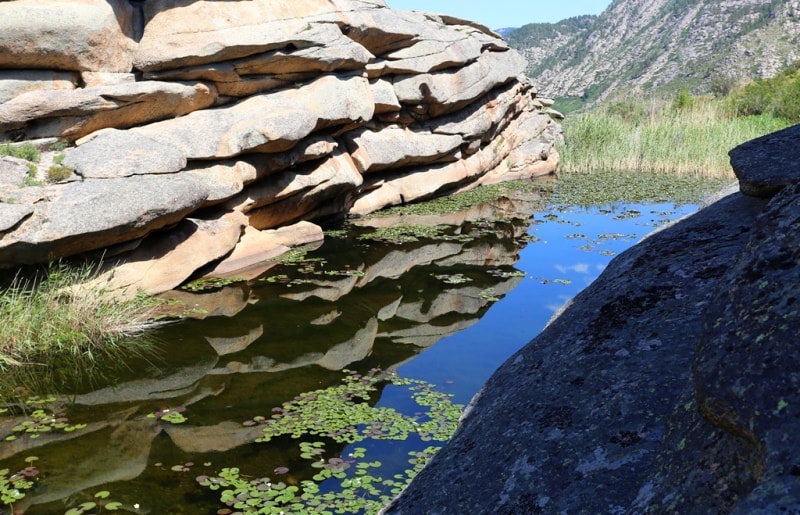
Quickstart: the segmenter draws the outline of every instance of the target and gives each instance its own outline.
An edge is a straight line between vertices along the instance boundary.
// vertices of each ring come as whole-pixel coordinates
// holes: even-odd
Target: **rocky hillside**
[[[319,223],[332,218],[362,215],[388,206],[420,200],[482,184],[553,172],[558,158],[554,146],[560,130],[524,75],[525,60],[496,34],[483,26],[456,18],[390,10],[383,0],[312,0],[296,3],[256,0],[241,2],[174,0],[17,0],[0,2],[0,139],[40,148],[44,157],[37,163],[11,157],[0,158],[0,268],[75,256],[103,257],[117,287],[154,293],[172,288],[195,274],[228,275],[256,266],[290,246],[323,238]]]
[[[544,94],[559,98],[571,97],[591,101],[619,94],[650,92],[656,90],[673,91],[684,88],[696,94],[757,77],[770,77],[800,57],[800,0],[730,0],[723,2],[715,0],[615,0],[601,16],[584,16],[565,20],[556,24],[529,24],[508,35],[510,45],[521,51],[529,61],[527,72]]]

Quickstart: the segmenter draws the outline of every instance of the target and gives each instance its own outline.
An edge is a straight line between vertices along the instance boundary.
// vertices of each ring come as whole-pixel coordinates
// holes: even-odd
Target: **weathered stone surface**
[[[481,56],[483,49],[482,43],[477,39],[456,30],[441,28],[437,33],[436,39],[426,39],[417,42],[413,45],[387,54],[380,60],[374,62],[367,66],[367,70],[371,77],[379,77],[386,74],[400,75],[405,74],[417,74],[428,73],[455,67],[460,67],[477,59]]]
[[[677,408],[683,392],[690,386],[692,355],[703,320],[701,307],[714,298],[721,273],[735,262],[736,249],[742,249],[762,202],[735,193],[685,221],[653,235],[614,260],[599,279],[576,297],[533,343],[522,349],[497,371],[472,402],[455,437],[387,513],[444,513],[537,511],[541,512],[582,511],[605,513],[630,508],[645,485],[657,454],[667,449],[664,421]]]
[[[181,149],[190,159],[201,159],[230,157],[246,152],[276,152],[288,150],[313,131],[324,127],[370,119],[374,111],[374,105],[368,83],[363,77],[324,76],[301,88],[250,97],[232,106],[198,111],[183,117],[151,124],[133,131]]]
[[[243,96],[283,87],[290,87],[299,82],[304,82],[319,73],[362,69],[373,57],[365,48],[343,35],[337,25],[327,24],[315,24],[277,50],[260,53],[221,63],[213,63],[145,73],[147,79],[186,80],[205,80],[214,81],[222,95]]]
[[[300,164],[322,158],[330,154],[338,147],[338,143],[329,136],[321,135],[307,137],[289,151],[273,154],[248,154],[235,159],[209,162],[203,161],[195,161],[182,170],[182,175],[192,176],[207,185],[209,192],[204,207],[221,203],[241,193],[246,186],[254,182],[262,180],[275,173]]]
[[[421,32],[431,35],[438,27],[428,27],[428,21],[423,13],[385,9],[385,3],[376,1],[372,7],[380,8],[357,10],[341,10],[338,14],[341,23],[345,24],[348,28],[347,36],[351,38],[369,50],[373,55],[378,56],[410,46],[424,37]]]
[[[510,180],[521,180],[544,176],[555,172],[559,159],[559,154],[554,144],[562,137],[560,126],[554,125],[548,117],[547,122],[551,124],[536,139],[525,141],[511,149],[506,156],[498,165],[481,176],[474,184],[479,185],[488,185]]]
[[[517,52],[511,50],[503,53],[486,52],[475,62],[454,72],[443,72],[405,76],[399,76],[394,79],[394,86],[397,96],[401,103],[426,107],[428,115],[435,117],[453,112],[463,107],[494,88],[510,82],[525,70],[526,62]]]
[[[367,176],[361,194],[355,199],[349,213],[358,217],[383,208],[431,198],[441,191],[465,189],[477,186],[481,175],[501,165],[508,153],[530,139],[528,134],[518,129],[522,125],[528,123],[527,116],[518,118],[508,125],[494,142],[485,146],[473,154],[451,163],[420,167],[400,172],[392,171],[381,174],[371,174]],[[542,175],[555,169],[556,161],[551,161],[550,165],[541,170]]]
[[[83,82],[83,87],[88,88],[136,83],[136,76],[134,73],[106,72],[82,71],[79,76]]]
[[[467,27],[474,29],[470,31],[473,36],[479,38],[485,42],[491,42],[491,48],[494,50],[503,51],[509,48],[506,42],[494,31],[485,25],[472,20],[470,20],[444,13],[440,13],[436,15],[444,25],[457,26],[459,31]],[[426,16],[431,17],[431,13]]]
[[[40,90],[73,90],[78,77],[77,73],[48,70],[0,70],[0,109],[2,104],[25,92]],[[0,114],[0,124],[3,124],[3,116]]]
[[[193,164],[181,171],[181,175],[190,176],[205,184],[208,188],[209,194],[203,207],[206,207],[220,203],[238,194],[243,190],[245,178],[256,177],[256,167],[249,160],[225,160],[227,161],[209,163],[200,161]]]
[[[17,0],[0,4],[0,67],[5,68],[106,71],[104,72],[131,72],[135,42],[134,9],[127,0],[76,0],[70,1],[48,0]]]
[[[133,240],[155,230],[177,222],[201,205],[208,194],[205,186],[191,179],[172,175],[165,177],[141,176],[119,179],[96,179],[70,183],[50,190],[53,196],[46,201],[37,203],[34,212],[17,229],[0,240],[0,267],[21,263],[34,263],[97,249],[124,241]]]
[[[337,27],[317,27],[316,21],[337,22],[337,10],[376,6],[368,2],[307,0],[291,3],[278,3],[266,0],[230,3],[222,3],[210,1],[190,2],[183,0],[170,0],[145,4],[146,28],[136,53],[135,65],[139,70],[148,71],[225,61],[286,48],[291,45],[299,49],[322,46],[331,35],[324,32]]]
[[[9,156],[0,156],[0,192],[2,192],[3,200],[8,202],[10,198],[16,200],[15,194],[20,188],[23,183],[24,178],[28,175],[29,169],[25,160]]]
[[[18,225],[23,220],[32,214],[34,210],[33,206],[22,204],[12,204],[5,202],[0,202],[0,233],[4,232]]]
[[[375,113],[379,114],[391,112],[396,112],[401,109],[401,105],[394,91],[392,83],[385,79],[374,79],[370,81],[370,85],[375,103]]]
[[[297,84],[314,78],[317,74],[311,73],[303,73],[287,74],[279,76],[258,74],[245,76],[240,76],[236,71],[233,62],[222,62],[183,68],[144,73],[144,77],[149,80],[180,81],[191,81],[202,80],[213,83],[220,96],[239,97],[245,97],[273,90],[293,87]]]
[[[503,88],[497,88],[488,93],[478,101],[471,105],[452,114],[435,119],[426,124],[432,132],[439,134],[457,134],[468,140],[480,139],[484,141],[489,141],[515,117],[527,107],[528,98],[525,94],[529,89],[531,85],[525,82],[518,82]]]
[[[761,197],[770,197],[787,185],[797,181],[800,177],[800,125],[796,125],[786,129],[749,141],[735,148],[730,151],[731,165],[740,183],[741,190],[744,194]]]
[[[342,179],[349,183],[360,183],[362,179],[348,153],[337,150],[322,161],[310,163],[296,169],[273,174],[268,181],[260,181],[247,188],[242,194],[235,197],[224,204],[226,208],[243,212],[248,214],[259,208],[273,204],[303,192],[311,190],[335,183]]]
[[[100,129],[111,127],[121,129],[145,123],[178,116],[211,106],[216,98],[216,90],[203,83],[186,84],[146,81],[94,87],[71,90],[33,91],[19,95],[0,106],[0,134],[14,131],[24,133],[26,138],[61,137],[72,141]]]
[[[249,277],[254,268],[258,268],[258,275],[270,266],[265,266],[265,262],[289,251],[292,247],[322,241],[324,237],[322,229],[318,225],[304,221],[272,230],[258,230],[251,226],[246,227],[242,236],[235,249],[212,269],[205,272],[206,277],[224,277],[230,275],[241,277],[246,273]]]
[[[413,131],[407,128],[393,127],[387,127],[377,131],[366,129],[348,132],[347,138],[352,157],[361,173],[381,170],[389,168],[401,168],[406,166],[424,163],[432,163],[458,149],[463,142],[462,138],[457,135],[434,134],[426,131]]]
[[[173,173],[185,167],[187,162],[186,157],[180,150],[137,133],[112,129],[105,131],[78,147],[69,151],[64,160],[65,165],[74,168],[76,173],[85,178],[120,178],[136,175]]]
[[[260,201],[246,210],[250,225],[259,229],[267,229],[294,222],[303,219],[312,221],[344,212],[347,193],[360,186],[363,180],[349,154],[337,151],[323,162],[303,172],[280,174],[285,177],[276,176],[274,181],[270,185],[279,188],[265,191],[260,189]]]
[[[119,291],[121,296],[132,296],[141,291],[150,294],[161,292],[175,288],[187,280],[192,273],[204,266],[219,259],[232,251],[236,245],[246,224],[246,218],[240,213],[233,212],[223,214],[214,219],[197,219],[187,218],[174,227],[161,234],[154,234],[144,240],[138,248],[118,261],[110,263],[110,270],[97,278],[98,284],[106,284],[108,289]]]
[[[796,174],[794,184],[787,186],[771,200],[765,211],[758,219],[750,240],[734,266],[728,269],[721,279],[719,294],[708,306],[692,369],[698,410],[710,424],[738,439],[750,466],[737,468],[735,463],[725,463],[728,474],[740,474],[727,497],[732,501],[741,501],[735,508],[740,513],[756,513],[767,507],[785,506],[787,511],[800,510],[800,482],[797,477],[797,451],[800,446],[800,376],[800,354],[795,347],[800,331],[800,174]],[[771,158],[772,163],[782,162],[796,165],[798,139],[786,139],[783,146],[773,146],[772,151],[783,155],[783,159]],[[697,507],[699,503],[686,492],[681,500],[687,506]],[[750,151],[763,156],[764,149],[754,146]],[[768,168],[761,172],[774,178],[773,171]],[[667,495],[663,484],[659,492]],[[769,144],[778,145],[774,138]],[[691,472],[683,468],[681,474]]]
[[[800,331],[800,176],[778,178],[764,162],[792,164],[797,142],[782,134],[737,149],[738,174],[754,184],[771,188],[788,181],[771,200],[743,195],[731,188],[705,209],[650,236],[612,261],[604,273],[557,314],[541,335],[509,359],[493,376],[469,406],[451,443],[439,454],[386,513],[783,513],[800,511],[800,483],[797,479],[798,422],[800,353],[794,343]]]

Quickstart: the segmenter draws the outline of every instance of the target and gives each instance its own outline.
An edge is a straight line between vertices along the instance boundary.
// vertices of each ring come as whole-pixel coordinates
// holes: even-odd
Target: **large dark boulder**
[[[454,438],[386,512],[439,514],[486,513],[747,513],[800,512],[800,210],[800,173],[785,181],[783,189],[771,199],[730,192],[696,214],[654,234],[613,260],[607,270],[555,318],[543,333],[506,362],[473,399]],[[800,132],[760,141],[774,152],[795,153],[800,146]],[[750,182],[759,182],[758,167],[744,171]],[[748,162],[739,148],[732,153],[740,163]],[[749,145],[744,148],[762,152],[763,146]],[[769,162],[782,163],[781,157],[770,155]],[[775,178],[778,170],[763,170]]]

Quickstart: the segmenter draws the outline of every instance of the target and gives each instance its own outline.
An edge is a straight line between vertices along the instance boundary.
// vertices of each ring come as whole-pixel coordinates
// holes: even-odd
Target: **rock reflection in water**
[[[184,503],[192,481],[176,480],[169,466],[185,462],[214,462],[215,467],[235,465],[259,473],[259,464],[292,460],[285,449],[265,444],[250,445],[261,431],[241,423],[257,415],[270,416],[270,410],[302,392],[335,385],[345,367],[361,370],[396,367],[430,345],[477,322],[493,301],[511,291],[521,279],[513,271],[533,214],[541,203],[536,194],[521,194],[516,198],[505,198],[447,215],[411,215],[363,220],[350,224],[345,237],[328,238],[321,248],[308,254],[304,263],[269,266],[263,276],[204,293],[174,292],[174,296],[194,309],[198,317],[161,329],[157,336],[163,342],[159,360],[137,362],[115,383],[80,392],[62,392],[57,403],[73,419],[90,424],[87,429],[66,434],[52,432],[39,441],[22,437],[5,449],[0,467],[13,468],[33,451],[41,457],[40,468],[49,473],[41,485],[18,504],[29,513],[57,513],[66,498],[90,497],[95,487],[112,481],[115,498],[132,505],[138,495],[156,513]],[[362,238],[377,228],[404,225],[444,226],[442,238],[400,244],[381,242]],[[145,417],[157,410],[186,406],[187,423],[172,425]],[[0,424],[0,438],[10,435],[12,425]],[[165,490],[164,482],[178,482]],[[163,461],[167,470],[153,465]]]

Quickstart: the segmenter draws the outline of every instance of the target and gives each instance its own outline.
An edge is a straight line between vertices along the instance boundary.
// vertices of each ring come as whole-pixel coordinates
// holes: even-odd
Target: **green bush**
[[[14,144],[9,142],[0,143],[0,155],[4,155],[24,159],[31,162],[38,162],[41,156],[39,151],[32,143]]]
[[[732,92],[726,99],[728,106],[739,116],[769,115],[785,119],[791,123],[800,123],[800,60],[773,78],[769,79],[758,79]]]
[[[75,170],[70,167],[59,164],[53,164],[47,171],[47,178],[48,182],[58,182],[63,181],[71,177],[74,171]]]

